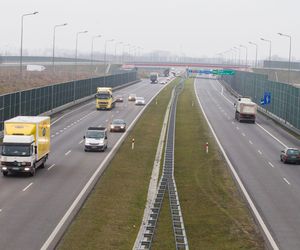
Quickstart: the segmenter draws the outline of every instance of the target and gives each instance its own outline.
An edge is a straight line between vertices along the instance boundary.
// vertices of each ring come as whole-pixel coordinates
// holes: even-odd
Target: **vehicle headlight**
[[[114,125],[111,125],[111,128],[114,128]]]
[[[21,164],[22,166],[26,166],[28,164],[26,162],[22,162]]]
[[[124,128],[123,124],[121,127],[122,128]]]
[[[2,170],[7,170],[7,167],[2,167]]]

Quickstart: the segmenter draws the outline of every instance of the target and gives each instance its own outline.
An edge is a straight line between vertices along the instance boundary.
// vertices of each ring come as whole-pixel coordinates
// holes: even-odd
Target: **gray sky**
[[[267,58],[268,54],[268,43],[258,40],[262,37],[272,40],[272,54],[288,58],[289,39],[276,34],[280,32],[292,35],[292,56],[296,59],[300,59],[300,47],[299,16],[300,2],[296,0],[164,0],[112,0],[108,1],[94,0],[1,0],[0,29],[1,33],[0,46],[0,53],[10,50],[18,51],[20,46],[20,22],[22,14],[34,11],[39,11],[39,15],[24,17],[24,49],[36,54],[42,53],[47,49],[51,52],[52,44],[53,25],[67,22],[68,26],[57,29],[57,49],[75,50],[75,42],[76,32],[83,30],[89,30],[87,34],[80,35],[78,48],[82,52],[89,52],[91,47],[91,37],[100,34],[104,37],[95,41],[95,50],[103,51],[104,39],[115,39],[119,41],[142,47],[144,52],[155,50],[164,50],[178,54],[183,53],[188,56],[206,57],[214,57],[218,52],[223,52],[241,44],[248,46],[249,58],[254,58],[255,51],[254,46],[250,45],[248,41],[258,42],[259,48],[259,59]],[[114,51],[114,45],[110,43],[109,52]]]

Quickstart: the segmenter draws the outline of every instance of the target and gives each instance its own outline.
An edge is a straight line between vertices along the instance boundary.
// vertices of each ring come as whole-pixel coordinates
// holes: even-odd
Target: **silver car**
[[[145,99],[142,97],[136,97],[135,104],[136,105],[145,105]]]

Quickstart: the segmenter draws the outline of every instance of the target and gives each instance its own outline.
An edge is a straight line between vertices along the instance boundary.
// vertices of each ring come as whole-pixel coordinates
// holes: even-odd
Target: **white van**
[[[85,136],[83,137],[85,141],[84,147],[84,151],[104,151],[106,150],[108,146],[107,129],[104,127],[89,127],[86,132]]]

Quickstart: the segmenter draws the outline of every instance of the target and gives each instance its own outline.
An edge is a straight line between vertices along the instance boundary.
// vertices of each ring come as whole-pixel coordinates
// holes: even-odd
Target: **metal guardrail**
[[[168,190],[169,204],[171,212],[173,229],[176,247],[177,250],[189,250],[187,238],[185,230],[183,218],[180,206],[179,199],[174,176],[174,155],[175,133],[176,111],[177,102],[178,96],[181,91],[183,87],[183,81],[178,85],[177,85],[175,91],[175,95],[171,107],[171,111],[168,127],[166,143],[165,147],[165,151],[163,169],[162,175],[159,182],[159,185],[154,202],[151,208],[151,212],[148,217],[147,223],[145,226],[145,230],[143,234],[142,240],[139,245],[139,249],[151,249],[152,243],[156,228],[159,215],[162,207],[164,196]]]

